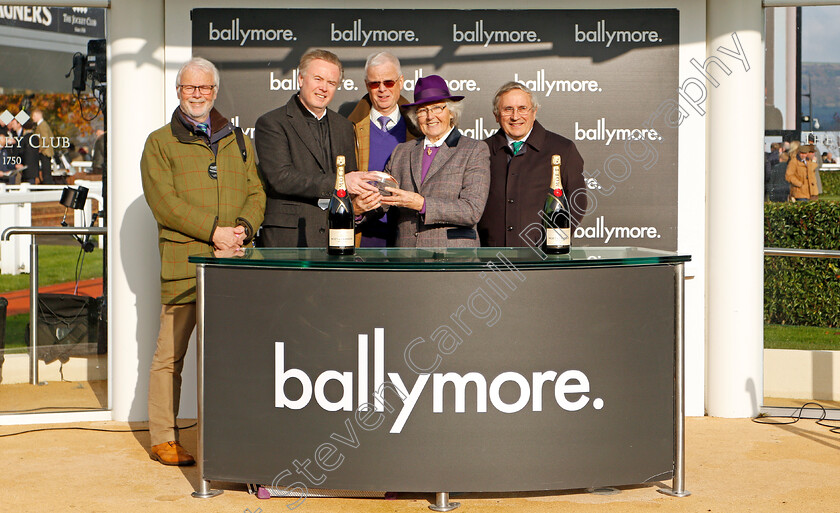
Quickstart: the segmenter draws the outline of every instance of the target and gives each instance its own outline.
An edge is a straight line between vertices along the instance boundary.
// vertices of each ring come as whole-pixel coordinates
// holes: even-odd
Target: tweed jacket
[[[227,132],[218,142],[216,156],[202,137],[197,135],[182,122],[177,107],[170,123],[151,133],[146,141],[141,161],[141,176],[145,197],[158,224],[159,246],[161,261],[161,303],[166,304],[187,304],[195,301],[195,265],[188,262],[188,257],[213,251],[212,236],[216,226],[245,226],[248,244],[262,221],[265,204],[265,195],[257,172],[254,152],[249,140],[246,136],[247,161],[243,161],[231,124],[217,110],[212,110],[210,116],[215,138]],[[217,180],[209,177],[208,168],[215,161],[217,165]]]
[[[424,139],[401,143],[395,149],[384,171],[393,175],[402,189],[419,193],[425,198],[425,215],[407,208],[399,208],[397,246],[406,247],[479,247],[476,224],[481,217],[486,203],[490,181],[489,152],[486,143],[461,135],[456,127],[449,135],[438,151],[424,182],[420,184]]]
[[[39,153],[48,157],[52,158],[54,154],[54,149],[51,143],[51,138],[53,138],[53,133],[49,125],[45,120],[43,120],[37,124],[34,130],[36,134],[40,137],[39,148]]]
[[[793,158],[789,160],[785,175],[785,179],[791,184],[790,195],[794,198],[803,198],[808,199],[812,196],[818,195],[818,190],[815,171],[818,164],[812,161],[802,162],[797,158]]]
[[[327,243],[327,213],[318,206],[318,199],[331,197],[335,183],[335,162],[324,162],[322,151],[317,146],[295,94],[286,104],[261,116],[255,124],[255,144],[259,162],[259,169],[264,182],[267,198],[264,223],[259,242],[265,247],[325,247]],[[344,155],[346,159],[346,172],[356,171],[355,147],[352,124],[345,118],[327,108],[326,114],[329,125],[329,133],[332,155]]]
[[[550,188],[552,176],[551,156],[555,154],[561,155],[561,177],[564,193],[569,201],[572,215],[571,226],[573,230],[579,223],[588,206],[583,172],[584,162],[574,143],[569,139],[547,130],[536,120],[528,138],[517,156],[513,156],[505,134],[501,129],[485,141],[490,151],[491,184],[486,208],[478,226],[482,246],[503,247],[521,247],[530,246],[524,237],[528,237],[531,247],[539,246],[539,231],[527,228],[533,223],[543,224],[539,214],[543,207]]]
[[[367,171],[368,169],[370,146],[370,114],[372,105],[368,94],[366,94],[358,103],[348,118],[354,126],[357,168],[361,171]],[[404,116],[406,124],[406,141],[410,141],[421,135],[413,126],[409,120]],[[409,101],[401,95],[398,101],[398,105],[404,105]]]

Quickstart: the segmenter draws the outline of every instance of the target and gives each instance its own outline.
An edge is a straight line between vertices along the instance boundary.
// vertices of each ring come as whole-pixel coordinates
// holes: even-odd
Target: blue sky
[[[840,63],[840,6],[810,6],[802,8],[802,62],[827,62]]]

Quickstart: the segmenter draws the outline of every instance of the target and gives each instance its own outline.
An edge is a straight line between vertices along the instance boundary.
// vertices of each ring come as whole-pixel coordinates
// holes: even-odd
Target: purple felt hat
[[[437,75],[431,75],[417,79],[414,92],[414,102],[406,104],[401,107],[409,107],[446,100],[461,101],[465,96],[455,96],[451,95],[445,80],[441,77]]]

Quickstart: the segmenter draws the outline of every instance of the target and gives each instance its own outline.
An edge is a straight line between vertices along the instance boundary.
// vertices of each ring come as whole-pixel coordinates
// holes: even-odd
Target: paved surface
[[[788,426],[759,425],[748,419],[704,418],[687,418],[686,487],[693,495],[677,499],[657,493],[657,484],[621,488],[616,495],[598,495],[579,490],[552,492],[497,494],[454,494],[452,499],[462,502],[458,512],[702,512],[840,512],[840,436],[808,419]],[[210,499],[194,499],[189,495],[198,485],[199,477],[195,467],[182,468],[164,467],[147,456],[148,432],[120,433],[72,430],[36,432],[1,438],[0,507],[1,512],[168,513],[248,513],[289,512],[294,500],[276,498],[263,501],[247,493],[243,485],[214,482],[212,486],[226,489],[223,495]],[[432,495],[398,494],[395,500],[309,498],[293,509],[298,512],[427,512]],[[107,423],[73,424],[77,427],[112,429],[144,428],[143,424]],[[196,429],[182,430],[183,444],[192,451],[196,445]],[[0,427],[0,435],[10,433],[50,425]]]

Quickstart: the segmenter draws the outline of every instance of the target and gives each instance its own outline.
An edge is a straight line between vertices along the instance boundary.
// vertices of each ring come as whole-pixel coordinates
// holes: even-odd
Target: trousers
[[[196,324],[196,303],[178,305],[162,305],[160,320],[160,330],[150,372],[148,410],[151,445],[156,445],[170,441],[178,441],[178,434],[176,420],[179,409],[181,388],[181,374],[189,341]]]

